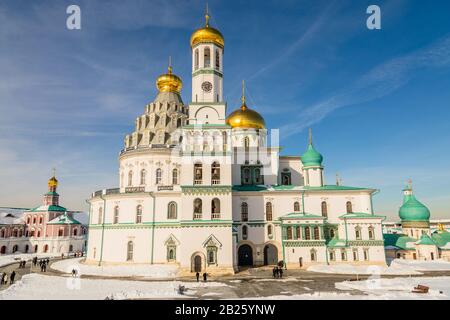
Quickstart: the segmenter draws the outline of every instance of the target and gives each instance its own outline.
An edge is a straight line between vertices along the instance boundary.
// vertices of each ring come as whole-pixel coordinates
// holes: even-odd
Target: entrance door
[[[264,265],[276,265],[278,261],[278,254],[277,249],[274,245],[270,244],[269,244],[264,247]]]
[[[194,272],[201,272],[202,270],[202,260],[200,255],[196,255],[194,258]]]
[[[253,259],[252,248],[248,245],[243,245],[239,248],[238,253],[238,262],[239,266],[253,266]]]

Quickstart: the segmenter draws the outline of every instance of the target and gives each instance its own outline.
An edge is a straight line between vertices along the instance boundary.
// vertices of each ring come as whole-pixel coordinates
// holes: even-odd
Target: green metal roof
[[[283,220],[290,219],[325,219],[325,217],[318,215],[317,215],[306,213],[292,212],[294,213],[290,213],[279,218]]]
[[[341,248],[346,247],[347,245],[345,240],[336,238],[332,238],[327,244],[328,247]]]
[[[432,245],[436,246],[436,242],[435,244],[434,242],[427,234],[423,234],[418,242],[416,242],[416,244],[423,245]]]
[[[60,195],[56,192],[48,192],[44,195],[49,195],[58,196]]]
[[[414,245],[414,244],[417,240],[407,236],[403,234],[383,234],[384,239],[385,243],[385,247],[390,246],[396,247],[403,250],[415,250]],[[410,243],[409,247],[408,243]]]
[[[449,232],[445,230],[446,231],[437,231],[432,234],[432,239],[436,244],[437,246],[442,247],[446,246],[449,242],[450,244],[450,234]]]
[[[50,205],[48,206],[41,206],[34,208],[28,211],[31,212],[41,212],[54,211],[58,212],[62,211],[63,212],[67,211],[67,209],[61,206]]]
[[[72,217],[67,214],[67,212],[65,212],[65,213],[57,217],[49,222],[48,224],[81,224],[81,223]]]
[[[298,192],[304,191],[308,191],[312,192],[317,191],[371,191],[375,189],[366,188],[354,187],[347,186],[327,185],[320,187],[301,186],[289,185],[275,185],[271,186],[257,185],[233,185],[233,191],[300,191]]]
[[[325,185],[321,187],[316,187],[304,186],[305,190],[320,191],[345,191],[350,191],[369,190],[374,190],[370,188],[356,187],[345,186],[335,185]]]
[[[376,214],[362,213],[348,213],[341,216],[339,216],[339,218],[344,219],[344,218],[348,219],[353,218],[359,218],[372,219],[376,219],[385,218],[385,216],[375,215]]]

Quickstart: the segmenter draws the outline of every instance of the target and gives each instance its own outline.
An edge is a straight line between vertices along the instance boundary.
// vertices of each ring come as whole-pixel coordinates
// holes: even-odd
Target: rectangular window
[[[365,261],[369,261],[369,249],[364,249],[364,259]]]

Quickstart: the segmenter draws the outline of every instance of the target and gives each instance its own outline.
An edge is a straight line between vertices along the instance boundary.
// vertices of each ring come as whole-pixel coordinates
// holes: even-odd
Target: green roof
[[[50,205],[48,206],[41,206],[34,208],[28,211],[33,212],[43,212],[52,211],[63,212],[67,211],[67,209],[61,206]]]
[[[281,217],[280,219],[284,220],[287,219],[325,219],[325,217],[318,215],[311,214],[307,213],[293,212],[295,213],[290,213]]]
[[[326,190],[329,191],[335,191],[333,190],[342,191],[349,191],[368,190],[374,190],[370,188],[354,187],[347,186],[333,185],[325,185],[321,187],[315,187],[305,186],[305,190],[320,191]]]
[[[336,238],[332,238],[327,244],[328,247],[333,247],[337,248],[342,247],[346,247],[347,245],[345,240]]]
[[[413,194],[409,195],[405,195],[404,202],[399,211],[399,215],[402,221],[429,221],[430,217],[430,212],[428,208],[423,204],[415,198]]]
[[[57,217],[49,222],[48,224],[81,224],[81,223],[72,217],[67,214],[67,212],[65,212],[65,213]]]
[[[338,217],[344,219],[344,218],[348,219],[353,218],[357,218],[374,219],[385,218],[385,216],[375,215],[376,214],[362,213],[349,213],[345,214]]]
[[[366,188],[354,187],[347,186],[327,185],[320,187],[301,186],[289,185],[275,185],[271,186],[257,185],[233,185],[233,191],[294,191],[300,191],[298,192],[305,191],[370,191],[375,189]]]
[[[406,244],[410,243],[414,244],[417,240],[407,236],[403,234],[383,234],[384,239],[385,243],[385,247],[390,246],[396,247],[403,250],[415,250],[414,245],[409,246]]]
[[[310,143],[306,152],[301,156],[301,160],[303,164],[305,167],[312,166],[320,166],[322,165],[323,157],[320,153],[315,150],[312,143]]]
[[[423,245],[432,245],[436,246],[436,242],[435,244],[432,239],[426,234],[423,234],[418,242],[416,242],[416,244]]]
[[[54,192],[48,192],[44,195],[48,195],[59,196],[59,194],[58,193],[53,191]]]
[[[442,247],[446,246],[449,242],[450,244],[450,233],[447,231],[437,231],[432,234],[432,240],[438,245],[436,246]]]

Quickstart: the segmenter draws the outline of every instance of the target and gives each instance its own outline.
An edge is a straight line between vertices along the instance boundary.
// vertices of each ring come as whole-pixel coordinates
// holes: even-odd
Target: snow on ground
[[[210,288],[228,286],[225,284],[214,282],[198,282],[162,281],[134,281],[112,280],[103,280],[83,279],[68,277],[48,276],[37,274],[29,274],[24,276],[21,280],[4,291],[0,291],[0,300],[100,300],[108,298],[117,300],[124,299],[149,299],[192,298],[196,288],[206,287]],[[188,289],[184,296],[178,293],[179,285],[183,285]]]
[[[150,278],[169,279],[174,278],[178,270],[178,267],[174,265],[127,265],[107,266],[87,265],[83,263],[84,258],[78,258],[74,259],[70,259],[59,261],[51,265],[51,268],[66,273],[71,273],[73,269],[76,269],[80,275],[94,275],[110,277],[135,277]]]
[[[0,258],[0,267],[23,260],[30,260],[35,257],[37,256],[39,258],[45,258],[58,257],[61,255],[49,254],[29,254],[17,253],[15,254],[5,255],[1,255]]]
[[[396,259],[391,262],[391,267],[402,268],[407,268],[418,271],[450,271],[450,262],[442,260],[427,261],[409,260],[400,259]]]
[[[368,294],[370,299],[442,299],[450,300],[450,277],[403,277],[401,278],[386,278],[361,281],[346,281],[334,284],[336,288],[342,290],[359,290]],[[420,294],[410,292],[418,285],[428,286],[430,290],[428,294]]]
[[[363,275],[379,274],[388,275],[419,275],[423,273],[416,271],[412,268],[406,268],[403,266],[391,265],[390,267],[384,266],[368,266],[360,265],[356,266],[340,264],[335,265],[316,265],[308,267],[307,271],[322,273],[335,274],[356,274]]]

